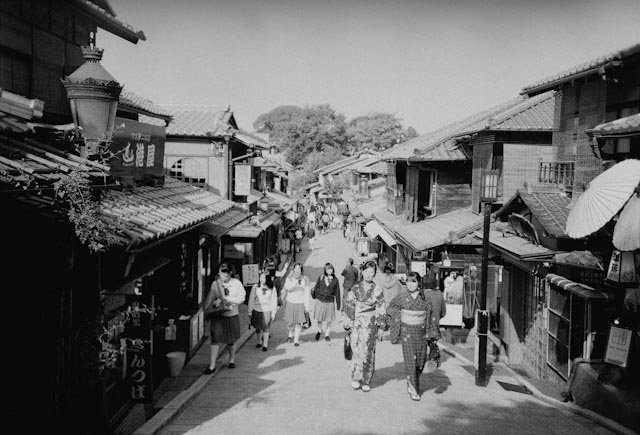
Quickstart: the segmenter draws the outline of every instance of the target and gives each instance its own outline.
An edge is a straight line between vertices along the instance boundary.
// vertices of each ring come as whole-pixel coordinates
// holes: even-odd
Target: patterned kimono
[[[392,324],[399,325],[406,375],[410,384],[415,390],[416,394],[419,394],[419,378],[429,357],[436,359],[436,354],[429,355],[432,338],[438,334],[437,325],[432,320],[432,308],[430,300],[426,298],[422,290],[417,290],[417,295],[415,299],[405,287],[389,304],[387,308]]]
[[[375,355],[378,327],[386,327],[386,315],[385,302],[382,290],[372,282],[368,283],[361,281],[353,286],[347,294],[346,300],[343,310],[342,322],[345,330],[350,331],[353,356],[349,363],[352,381],[357,381],[368,386],[375,372]]]

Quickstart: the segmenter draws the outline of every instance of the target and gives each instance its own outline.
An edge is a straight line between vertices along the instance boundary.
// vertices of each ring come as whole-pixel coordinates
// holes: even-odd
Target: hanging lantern
[[[606,280],[618,284],[635,284],[638,282],[634,252],[614,250],[609,265]]]
[[[76,138],[82,140],[81,153],[85,157],[96,153],[100,143],[110,141],[113,132],[118,101],[122,86],[99,64],[102,58],[103,50],[92,45],[81,47],[85,63],[69,76],[62,80],[70,103],[72,116],[76,129]]]

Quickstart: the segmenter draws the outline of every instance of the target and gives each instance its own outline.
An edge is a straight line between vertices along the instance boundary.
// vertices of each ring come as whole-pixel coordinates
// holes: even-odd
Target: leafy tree
[[[371,114],[360,116],[353,119],[348,123],[347,131],[347,135],[349,146],[357,151],[366,148],[379,151],[386,149],[417,136],[417,132],[411,127],[404,129],[399,120],[393,114],[379,113],[371,113]]]
[[[307,155],[314,151],[321,151],[328,147],[343,149],[346,141],[345,135],[346,129],[346,123],[344,115],[338,114],[328,105],[316,105],[303,108],[293,106],[281,106],[266,114],[260,115],[253,126],[261,132],[268,132],[273,141],[279,144],[284,151],[287,159],[290,163],[297,166],[303,163]]]
[[[322,151],[314,151],[307,156],[306,157],[303,165],[306,171],[312,172],[319,168],[330,164],[338,161],[346,157],[344,155],[340,150],[332,147],[327,147]]]

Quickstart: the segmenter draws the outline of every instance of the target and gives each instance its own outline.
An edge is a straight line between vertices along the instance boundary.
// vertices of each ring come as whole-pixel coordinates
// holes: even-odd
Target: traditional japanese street
[[[134,433],[168,435],[205,433],[210,434],[304,434],[485,434],[503,433],[514,434],[608,434],[624,432],[624,428],[594,414],[590,419],[569,411],[569,405],[553,404],[535,397],[533,389],[499,363],[494,365],[487,387],[475,386],[473,363],[442,343],[443,363],[437,372],[423,374],[421,380],[421,402],[412,402],[407,395],[400,344],[392,346],[387,333],[376,349],[376,370],[369,393],[352,390],[342,349],[343,327],[334,324],[330,343],[315,340],[316,326],[303,330],[300,348],[286,342],[287,333],[281,310],[271,330],[272,336],[267,353],[255,347],[255,334],[248,330],[239,342],[244,342],[236,357],[236,369],[226,368],[226,355],[222,354],[218,361],[218,371],[212,375],[203,375],[188,386],[207,364],[207,345],[203,346],[178,378],[170,380],[172,391],[167,391],[158,413]],[[343,269],[348,257],[358,258],[339,230],[332,230],[327,234],[318,236],[314,251],[307,250],[306,238],[296,261],[304,262],[305,274],[315,280],[326,262],[332,262],[339,272]],[[611,431],[597,421],[614,426],[619,432]],[[242,324],[247,327],[246,312]]]

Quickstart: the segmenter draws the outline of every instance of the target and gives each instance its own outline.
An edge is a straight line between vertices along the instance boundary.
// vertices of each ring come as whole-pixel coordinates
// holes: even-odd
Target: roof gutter
[[[550,90],[559,85],[567,82],[576,80],[597,74],[601,76],[603,80],[606,80],[606,69],[621,66],[623,62],[620,60],[612,60],[600,66],[581,72],[557,79],[547,83],[532,87],[523,89],[520,95],[525,95],[530,96],[533,94],[537,94],[545,91]]]

